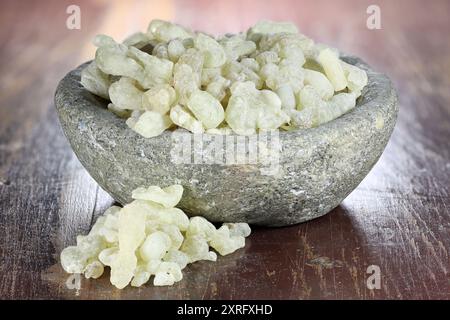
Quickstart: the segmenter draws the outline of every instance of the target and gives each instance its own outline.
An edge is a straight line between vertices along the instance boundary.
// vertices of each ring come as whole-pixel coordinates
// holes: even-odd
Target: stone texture
[[[184,186],[185,192],[179,206],[189,214],[203,216],[215,222],[246,222],[259,225],[281,226],[303,222],[324,215],[338,205],[364,178],[380,157],[394,128],[398,110],[397,95],[389,79],[385,76],[370,69],[368,65],[356,57],[343,56],[344,60],[368,71],[369,82],[357,104],[356,108],[339,118],[316,128],[291,132],[279,132],[282,148],[280,159],[280,172],[275,175],[262,175],[260,169],[265,165],[257,164],[236,165],[204,164],[176,164],[171,161],[172,132],[168,131],[157,137],[148,139],[142,137],[128,128],[124,120],[117,117],[106,109],[107,101],[90,94],[80,85],[80,72],[85,64],[72,71],[60,82],[55,95],[55,103],[64,132],[79,160],[91,175],[114,199],[123,204],[130,202],[131,191],[139,186],[157,185],[164,186],[179,183]]]

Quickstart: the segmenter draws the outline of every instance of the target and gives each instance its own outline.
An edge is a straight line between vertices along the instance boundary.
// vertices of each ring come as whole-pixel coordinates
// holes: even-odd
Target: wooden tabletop
[[[132,299],[238,299],[272,298],[277,299],[409,299],[450,299],[450,45],[450,3],[446,1],[378,1],[259,1],[255,0],[219,1],[172,0],[134,1],[1,1],[0,8],[0,153],[0,298]],[[356,190],[337,208],[322,218],[295,226],[273,229],[255,228],[244,249],[213,262],[198,262],[185,269],[183,280],[172,287],[155,288],[150,285],[141,288],[113,289],[106,274],[97,281],[81,280],[79,291],[65,284],[68,277],[59,265],[58,258],[62,248],[75,242],[76,234],[87,232],[96,216],[114,202],[93,180],[78,162],[62,132],[55,113],[53,98],[55,87],[64,74],[82,62],[93,57],[94,48],[90,41],[97,32],[109,34],[120,40],[132,31],[145,30],[149,19],[162,18],[212,33],[235,32],[248,27],[261,18],[294,21],[302,32],[315,39],[360,56],[375,68],[389,75],[399,92],[400,112],[396,128],[381,159]],[[81,30],[68,30],[66,7],[75,2],[81,8]],[[367,7],[374,2],[381,8],[381,30],[367,29]],[[370,288],[372,281],[379,270],[380,288]]]

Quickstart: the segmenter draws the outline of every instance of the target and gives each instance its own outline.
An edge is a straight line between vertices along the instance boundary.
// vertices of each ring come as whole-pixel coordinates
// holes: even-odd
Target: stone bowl
[[[94,179],[119,203],[125,204],[131,201],[131,191],[137,187],[153,185],[166,186],[177,183],[184,186],[183,198],[178,206],[190,215],[200,215],[214,222],[246,222],[251,224],[269,226],[285,226],[310,220],[324,215],[340,204],[342,200],[354,190],[375,164],[381,155],[393,130],[398,112],[397,96],[390,80],[384,75],[376,72],[357,57],[343,56],[344,60],[363,69],[368,73],[369,81],[354,109],[339,118],[315,128],[287,132],[282,131],[269,137],[268,142],[279,141],[281,149],[272,148],[269,142],[258,150],[266,149],[266,154],[274,155],[268,167],[267,160],[210,163],[194,160],[200,154],[207,155],[204,149],[192,148],[188,161],[179,161],[173,151],[180,146],[180,136],[191,139],[193,135],[182,129],[167,131],[156,137],[146,139],[129,129],[124,120],[105,109],[108,102],[86,91],[80,84],[80,72],[85,64],[70,72],[59,83],[55,96],[55,104],[63,130],[79,160]],[[227,145],[234,147],[239,143],[236,136],[228,136]],[[242,155],[247,155],[251,152],[247,150]]]

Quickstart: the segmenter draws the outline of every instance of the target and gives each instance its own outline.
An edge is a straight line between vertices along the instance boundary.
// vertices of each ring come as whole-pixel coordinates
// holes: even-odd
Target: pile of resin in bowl
[[[97,220],[88,235],[78,236],[76,246],[69,246],[62,251],[60,258],[63,269],[69,273],[84,274],[86,278],[98,278],[103,274],[105,265],[111,267],[110,280],[113,285],[120,289],[125,288],[131,281],[132,286],[138,287],[148,282],[151,276],[155,276],[152,283],[156,286],[172,285],[182,279],[182,270],[189,264],[201,260],[216,261],[217,255],[214,251],[210,251],[210,246],[221,255],[227,255],[245,246],[245,237],[249,236],[251,231],[247,223],[225,223],[218,229],[203,217],[189,217],[181,210],[175,207],[182,197],[183,189],[182,185],[173,185],[162,189],[156,186],[145,188],[139,188],[133,191],[132,196],[135,200],[122,208],[115,206],[111,207],[101,216]]]
[[[88,91],[111,101],[107,108],[118,116],[123,117],[130,128],[144,137],[158,136],[167,129],[181,127],[195,133],[251,135],[263,131],[282,129],[289,130],[314,127],[338,117],[355,107],[356,100],[367,83],[367,76],[364,70],[342,61],[337,50],[318,43],[299,33],[295,25],[285,22],[260,22],[246,31],[238,34],[226,34],[216,38],[201,32],[195,32],[181,26],[160,20],[153,20],[145,33],[139,32],[130,36],[122,43],[115,42],[110,36],[98,35],[93,42],[97,47],[95,60],[82,71],[81,82]]]

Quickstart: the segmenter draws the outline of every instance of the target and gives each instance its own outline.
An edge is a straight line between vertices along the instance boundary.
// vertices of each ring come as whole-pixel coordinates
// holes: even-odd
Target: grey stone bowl
[[[262,162],[241,164],[199,164],[174,161],[173,151],[179,144],[170,130],[157,137],[146,139],[129,129],[124,120],[117,117],[106,109],[107,102],[86,91],[80,84],[80,72],[85,64],[68,73],[59,83],[55,97],[55,104],[63,130],[79,160],[94,179],[118,202],[125,204],[131,201],[131,192],[135,187],[153,185],[166,186],[176,183],[182,184],[185,190],[179,206],[190,215],[201,215],[214,222],[245,222],[258,225],[273,226],[283,226],[307,221],[323,215],[339,205],[344,198],[358,186],[380,157],[393,130],[398,112],[397,95],[390,81],[386,76],[376,72],[357,57],[343,56],[344,60],[368,71],[369,83],[352,111],[330,122],[316,128],[279,133],[278,137],[281,145],[278,156],[278,171],[264,172],[268,165]],[[269,141],[276,141],[273,136]]]

